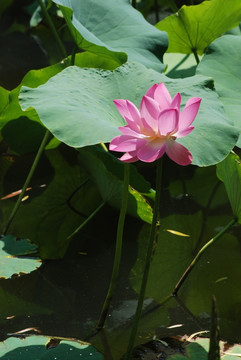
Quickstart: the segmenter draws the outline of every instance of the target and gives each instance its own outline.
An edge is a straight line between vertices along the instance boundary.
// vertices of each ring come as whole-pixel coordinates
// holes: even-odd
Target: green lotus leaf
[[[81,357],[81,359],[86,360],[92,359],[93,360],[101,360],[103,359],[102,355],[95,350],[91,345],[77,341],[70,340],[66,339],[56,338],[51,339],[50,337],[40,336],[29,336],[24,339],[17,338],[11,337],[0,343],[0,355],[2,360],[18,359],[19,360],[36,360],[65,359],[74,360]]]
[[[169,42],[168,52],[175,52],[188,54],[194,51],[201,55],[210,44],[217,38],[228,30],[238,25],[241,21],[241,4],[239,0],[232,0],[228,1],[224,0],[213,0],[211,1],[203,1],[201,4],[192,6],[182,6],[180,10],[177,13],[167,17],[156,25],[157,29],[168,32]]]
[[[178,91],[182,94],[182,107],[189,98],[196,96],[202,98],[200,110],[194,122],[195,130],[189,135],[179,141],[190,150],[193,156],[193,164],[200,166],[206,166],[218,163],[226,157],[237,141],[239,134],[226,117],[222,105],[212,87],[212,81],[208,78],[201,76],[195,76],[183,79],[171,79],[138,63],[128,63],[112,71],[92,69],[84,69],[76,67],[69,67],[50,79],[47,83],[37,88],[31,88],[23,87],[20,96],[20,101],[23,111],[31,107],[35,108],[42,122],[53,134],[57,138],[70,146],[79,147],[96,144],[100,142],[110,142],[112,138],[120,134],[118,127],[126,124],[113,104],[113,99],[128,99],[139,107],[141,99],[150,86],[156,83],[164,82],[173,97]]]
[[[79,149],[79,158],[81,163],[90,174],[97,185],[103,199],[114,207],[120,209],[123,193],[124,164],[108,153],[90,147],[90,148]],[[128,201],[127,212],[131,215],[140,217],[144,221],[151,223],[152,219],[152,208],[140,192],[147,193],[151,191],[150,184],[137,172],[135,167],[131,164],[130,173],[130,182],[129,193],[130,195]]]
[[[37,247],[36,245],[30,243],[30,241],[26,239],[22,239],[16,240],[15,236],[9,235],[1,238],[0,241],[0,278],[11,278],[12,275],[19,275],[29,273],[37,269],[41,264],[40,259],[33,257],[29,257],[29,255],[36,251]]]
[[[0,87],[1,102],[0,115],[0,127],[4,139],[11,148],[11,149],[20,154],[30,153],[28,152],[36,151],[39,147],[45,132],[45,129],[39,119],[38,115],[34,109],[23,112],[19,104],[19,100],[18,98],[21,86],[25,86],[36,87],[43,84],[53,76],[62,71],[67,66],[70,64],[70,57],[59,63],[46,67],[42,69],[29,71],[25,76],[19,86],[10,92]],[[118,62],[111,58],[94,54],[87,52],[75,55],[75,65],[81,67],[94,67],[113,70],[120,65]],[[58,146],[60,143],[59,142],[53,141],[46,147],[50,149]]]
[[[241,36],[231,35],[225,35],[215,41],[211,44],[198,67],[196,72],[203,75],[210,76],[214,79],[215,84],[215,88],[224,107],[227,117],[232,121],[239,131],[239,134],[241,134],[241,123],[240,115],[241,109],[240,95],[241,91],[241,59],[240,55],[241,51]],[[240,136],[236,145],[241,148],[241,135]]]
[[[54,175],[46,187],[41,188],[40,193],[36,196],[29,193],[29,200],[21,206],[10,228],[10,231],[20,237],[26,237],[31,239],[34,243],[38,245],[41,258],[58,258],[63,256],[69,244],[70,239],[66,239],[97,207],[101,203],[101,198],[95,185],[88,179],[88,175],[84,170],[80,169],[78,164],[69,164],[57,149],[55,150],[49,150],[46,154],[48,159],[54,170]],[[7,222],[8,217],[13,205],[12,199],[8,199],[1,202],[1,207],[3,224]]]
[[[78,46],[82,49],[101,55],[109,56],[119,60],[120,65],[127,60],[127,53],[128,59],[140,62],[147,66],[159,71],[163,71],[165,67],[162,63],[162,57],[167,48],[168,42],[167,36],[164,32],[160,34],[153,26],[148,23],[140,13],[133,8],[128,0],[81,0],[54,0],[56,4],[61,5],[61,9],[67,23]]]

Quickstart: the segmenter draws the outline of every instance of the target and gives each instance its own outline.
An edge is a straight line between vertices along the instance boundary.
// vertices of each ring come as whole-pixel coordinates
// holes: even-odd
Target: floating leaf
[[[197,73],[214,78],[216,90],[224,107],[227,117],[232,121],[237,128],[240,135],[241,133],[241,121],[240,117],[241,109],[240,95],[241,91],[241,56],[240,58],[241,50],[241,36],[229,35],[225,35],[213,42],[209,47],[201,62],[197,68]],[[241,135],[236,145],[241,147]]]
[[[238,222],[241,223],[241,160],[237,154],[231,153],[227,158],[217,165],[217,175],[220,180],[224,182],[225,186],[230,202],[234,215],[238,217]]]
[[[40,259],[31,257],[27,257],[27,255],[31,254],[36,251],[37,247],[36,245],[30,243],[30,241],[26,239],[21,239],[17,240],[13,235],[8,235],[0,239],[0,278],[9,278],[13,275],[20,275],[23,273],[29,273],[37,269],[41,264]]]
[[[127,0],[81,0],[55,0],[54,2],[60,5],[66,21],[78,46],[82,49],[104,56],[112,57],[119,60],[119,65],[127,60],[127,53],[129,60],[137,61],[160,72],[164,70],[165,66],[161,63],[163,54],[166,50],[168,43],[167,35],[164,32],[160,34],[154,27],[147,22],[139,12],[135,10]]]
[[[240,0],[213,0],[211,1],[205,1],[198,5],[190,6],[182,6],[180,10],[177,13],[167,17],[156,25],[157,28],[167,32],[169,37],[169,43],[168,52],[186,53],[187,54],[191,53],[194,49],[198,54],[202,54],[209,45],[213,41],[229,29],[238,25],[241,20],[241,5]]]
[[[62,359],[75,360],[76,358],[86,360],[90,359],[95,360],[101,360],[103,359],[102,355],[95,350],[91,345],[77,341],[65,339],[56,342],[54,346],[47,348],[47,346],[51,339],[50,337],[40,336],[29,336],[24,339],[16,338],[12,337],[0,343],[0,355],[2,360],[12,359],[25,360],[33,360]]]
[[[239,135],[234,127],[229,122],[224,114],[223,107],[214,91],[210,89],[212,82],[207,78],[199,76],[183,79],[171,79],[137,63],[128,63],[113,71],[108,71],[92,69],[83,69],[76,67],[69,67],[49,80],[46,84],[34,89],[23,87],[21,91],[20,101],[23,109],[34,107],[44,125],[60,140],[73,147],[80,147],[111,141],[114,136],[121,135],[117,127],[125,125],[124,121],[113,104],[113,99],[128,99],[133,102],[139,107],[141,99],[149,87],[155,83],[164,82],[173,97],[177,92],[181,92],[183,105],[191,97],[195,96],[203,98],[200,109],[194,123],[195,129],[191,134],[179,140],[192,152],[194,165],[207,166],[219,162],[224,159],[233,147]]]

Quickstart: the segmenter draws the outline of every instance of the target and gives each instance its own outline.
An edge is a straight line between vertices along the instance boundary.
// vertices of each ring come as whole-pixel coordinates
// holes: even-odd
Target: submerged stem
[[[97,329],[99,330],[103,328],[108,312],[112,298],[114,294],[116,286],[118,274],[119,274],[119,270],[122,251],[123,233],[125,218],[128,200],[129,172],[130,174],[129,164],[125,163],[124,166],[124,175],[123,194],[121,207],[118,224],[117,228],[116,243],[114,262],[111,279],[109,287],[107,294],[101,313],[99,320],[97,324]]]
[[[192,261],[188,268],[185,271],[179,280],[174,289],[172,293],[173,296],[176,296],[179,290],[183,283],[186,279],[195,265],[198,261],[203,253],[215,242],[233,225],[234,225],[237,220],[237,219],[234,218],[213,238],[206,243],[199,251],[198,253]]]
[[[132,352],[134,345],[138,327],[139,321],[141,316],[144,299],[145,293],[149,272],[151,259],[153,248],[156,233],[157,221],[158,221],[159,209],[161,191],[162,169],[162,159],[158,159],[157,162],[156,185],[156,193],[154,206],[153,217],[151,227],[149,240],[146,257],[145,262],[144,269],[138,301],[137,307],[134,319],[134,323],[132,327],[126,354],[124,359],[127,360],[131,359]]]
[[[102,202],[88,217],[87,219],[82,222],[78,228],[73,231],[66,239],[67,240],[73,239],[71,238],[78,233],[91,219],[98,213],[105,204],[105,202]]]
[[[3,233],[5,236],[12,222],[21,203],[21,201],[30,182],[38,163],[46,145],[49,139],[50,134],[49,130],[46,130],[45,134],[42,141],[35,158],[28,175],[23,186],[22,190],[14,207],[11,213],[8,221],[7,224],[4,229]]]

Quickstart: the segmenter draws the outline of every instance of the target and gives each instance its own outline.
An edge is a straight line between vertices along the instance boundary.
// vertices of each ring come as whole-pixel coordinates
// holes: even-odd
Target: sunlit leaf
[[[217,165],[217,175],[220,179],[220,180],[224,182],[225,186],[230,202],[234,215],[238,217],[238,222],[241,223],[241,160],[237,154],[231,153],[227,158]]]
[[[10,92],[0,87],[1,102],[0,109],[0,127],[4,139],[13,150],[20,154],[24,154],[29,152],[36,151],[39,147],[45,132],[45,129],[39,119],[38,115],[35,110],[31,108],[27,111],[23,112],[19,104],[19,100],[18,98],[21,86],[25,86],[36,87],[46,82],[50,78],[63,70],[70,62],[70,57],[61,62],[44,68],[39,70],[32,70],[27,73],[18,87]],[[88,51],[80,54],[75,54],[75,65],[81,67],[94,67],[112,70],[119,66],[119,63],[113,59],[89,53]],[[58,146],[60,142],[55,139],[46,148],[53,148]]]
[[[29,255],[36,251],[37,247],[36,245],[30,243],[30,241],[26,239],[22,239],[16,240],[15,236],[9,235],[1,238],[0,241],[0,278],[11,278],[12,275],[19,275],[29,273],[37,269],[41,264],[40,259],[33,257],[29,257]]]
[[[155,28],[146,21],[141,14],[132,7],[129,1],[125,0],[81,0],[54,0],[55,3],[61,5],[61,9],[68,25],[78,46],[82,49],[87,50],[96,54],[112,57],[119,60],[119,65],[126,61],[128,54],[128,59],[140,62],[147,66],[159,71],[163,71],[165,67],[162,63],[162,57],[167,47],[168,41],[165,33],[158,33]]]
[[[120,134],[118,127],[125,125],[124,121],[113,104],[113,99],[128,99],[133,102],[139,107],[141,99],[149,87],[155,83],[164,82],[173,97],[179,91],[182,96],[182,107],[190,97],[197,96],[202,98],[200,110],[194,122],[195,129],[191,134],[179,140],[192,152],[194,165],[205,166],[215,164],[224,159],[233,147],[239,135],[237,131],[227,119],[223,111],[223,107],[214,91],[210,89],[212,82],[207,78],[199,76],[183,79],[171,79],[137,63],[128,63],[113,71],[108,71],[92,69],[83,69],[76,67],[69,67],[49,80],[46,84],[34,89],[23,87],[21,91],[20,100],[23,110],[34,107],[44,125],[60,140],[73,147],[81,147],[96,144],[100,142],[109,142],[115,136]]]
[[[241,90],[241,59],[240,55],[241,51],[241,36],[229,35],[225,35],[213,42],[209,47],[201,62],[197,68],[197,73],[214,78],[215,84],[215,88],[224,106],[225,112],[227,116],[234,124],[237,128],[240,135],[241,133],[241,120],[240,116],[241,110],[240,96]],[[239,139],[236,145],[241,148],[241,134]]]
[[[1,359],[6,360],[11,358],[13,359],[24,360],[28,359],[29,360],[65,359],[74,360],[81,357],[81,359],[86,360],[90,359],[95,360],[101,360],[103,359],[102,355],[95,350],[91,345],[83,343],[79,341],[75,341],[66,339],[62,339],[60,342],[56,342],[56,346],[53,346],[48,349],[47,346],[51,338],[43,336],[29,336],[24,339],[16,338],[12,337],[0,343],[0,353]]]
[[[201,4],[192,6],[183,6],[177,13],[167,17],[156,25],[157,28],[167,32],[169,37],[169,43],[168,52],[191,53],[194,49],[198,54],[202,54],[209,45],[213,41],[229,29],[238,25],[241,20],[241,4],[239,0],[214,0],[210,1],[203,1]]]

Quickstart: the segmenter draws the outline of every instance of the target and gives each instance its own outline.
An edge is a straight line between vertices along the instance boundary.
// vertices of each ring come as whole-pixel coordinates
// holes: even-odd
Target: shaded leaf
[[[69,244],[70,239],[66,239],[95,209],[100,204],[101,200],[95,185],[90,181],[88,181],[88,175],[85,171],[81,170],[77,164],[69,164],[57,150],[51,150],[46,154],[55,172],[53,179],[44,187],[38,196],[29,196],[28,202],[24,203],[19,209],[11,226],[10,231],[20,237],[28,237],[39,246],[39,251],[41,258],[58,258],[63,256]],[[6,222],[13,204],[12,199],[1,201],[2,218]]]
[[[92,148],[84,148],[79,151],[79,157],[80,161],[91,175],[97,185],[103,199],[103,200],[108,202],[113,207],[120,209],[123,193],[124,164],[108,153]],[[144,221],[151,223],[152,219],[152,209],[140,192],[149,193],[151,190],[150,185],[137,171],[135,167],[131,164],[130,173],[130,183],[129,192],[131,196],[129,196],[127,208],[127,213],[128,213],[134,216],[139,216]]]
[[[46,84],[34,89],[22,87],[20,98],[21,105],[24,110],[34,107],[44,125],[60,140],[73,147],[81,147],[96,144],[100,142],[110,142],[114,136],[121,135],[117,127],[125,125],[124,121],[113,104],[113,99],[128,99],[133,102],[139,107],[141,99],[149,87],[155,83],[164,82],[173,97],[179,91],[182,95],[182,106],[191,97],[195,96],[203,98],[200,109],[194,122],[195,130],[189,135],[179,141],[189,149],[193,156],[193,164],[204,166],[215,164],[225,158],[236,142],[239,135],[237,131],[227,119],[224,113],[222,105],[219,101],[215,91],[211,90],[212,84],[208,78],[197,76],[189,78],[172,80],[138,63],[128,63],[113,71],[108,71],[92,69],[83,69],[76,67],[69,67],[49,80]]]
[[[167,48],[168,40],[165,33],[158,34],[158,31],[144,19],[142,15],[132,7],[128,0],[120,0],[117,2],[113,0],[78,0],[55,0],[54,2],[59,4],[69,27],[78,46],[82,49],[98,54],[113,57],[119,60],[120,64],[126,61],[128,54],[128,59],[140,62],[147,66],[159,71],[163,71],[166,66],[161,63],[163,55]]]
[[[227,116],[234,124],[237,128],[240,135],[241,131],[241,121],[240,117],[241,107],[240,99],[241,87],[241,56],[240,58],[241,50],[241,36],[229,35],[225,35],[213,42],[209,47],[201,62],[197,68],[197,73],[214,78],[215,88],[224,106],[225,112]],[[241,147],[241,134],[236,145]]]
[[[177,13],[167,17],[156,25],[157,28],[167,32],[169,37],[169,43],[168,52],[190,53],[195,49],[198,54],[202,54],[209,45],[213,41],[229,29],[238,25],[241,20],[241,4],[239,0],[232,0],[228,1],[224,0],[214,0],[210,1],[203,1],[201,4],[192,6],[182,6],[180,10]]]

